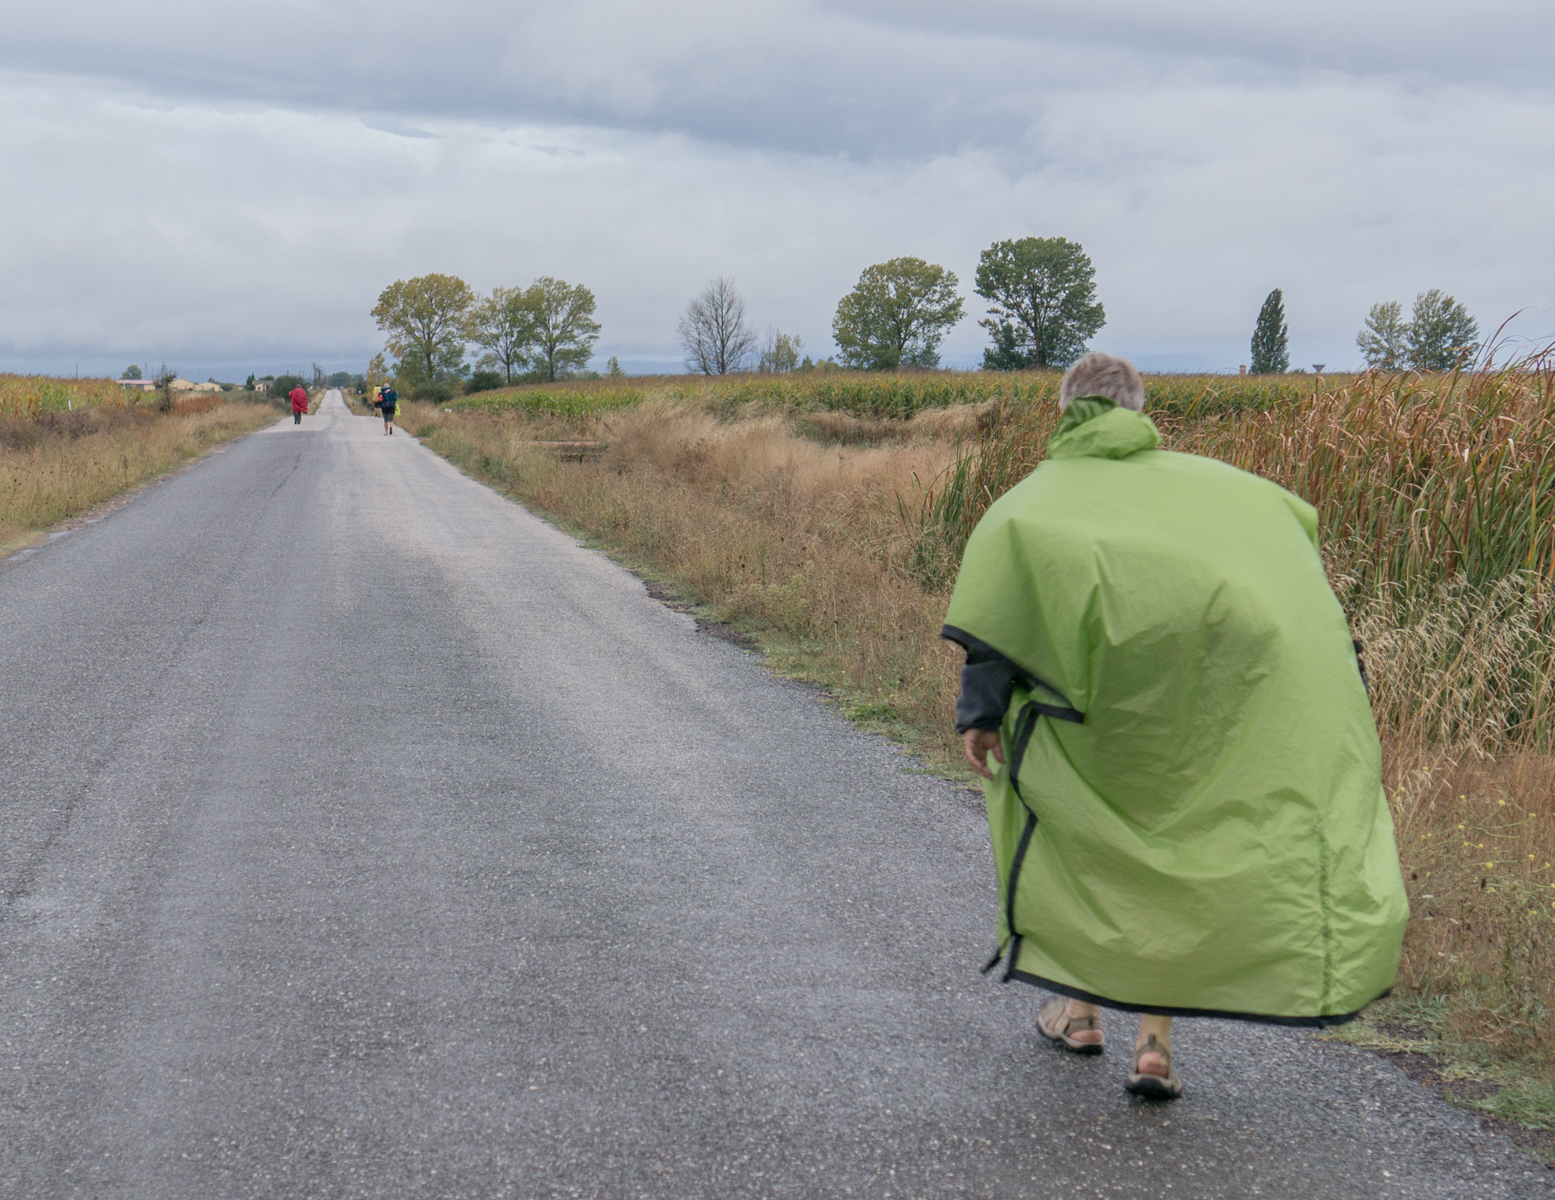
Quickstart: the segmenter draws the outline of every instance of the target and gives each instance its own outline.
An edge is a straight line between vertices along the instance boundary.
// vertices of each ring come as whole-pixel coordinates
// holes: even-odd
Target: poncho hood
[[[1316,511],[1282,488],[1217,461],[1165,451],[1151,420],[1098,396],[1072,400],[1049,443],[1051,457],[991,506],[969,540],[946,620],[945,637],[1011,661],[1019,678],[1001,733],[1007,764],[985,788],[1001,895],[1000,946],[1008,951],[1006,976],[1121,1009],[1321,1025],[1342,1022],[1391,987],[1408,912],[1380,772],[1380,747],[1344,614],[1329,587],[1316,544]]]
[[[1098,396],[1081,396],[1071,400],[1048,443],[1048,458],[1053,459],[1088,457],[1119,459],[1143,450],[1153,449],[1160,444],[1161,438],[1152,421],[1141,413],[1120,407],[1110,398]]]

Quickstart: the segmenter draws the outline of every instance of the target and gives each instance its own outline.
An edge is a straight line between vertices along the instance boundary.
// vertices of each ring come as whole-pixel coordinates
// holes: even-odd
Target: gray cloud
[[[1246,84],[1250,72],[1327,70],[1367,80],[1389,73],[1421,81],[1549,89],[1544,49],[1555,35],[1555,9],[1534,0],[1507,0],[1480,6],[1469,20],[1459,5],[1323,1],[1283,7],[1207,0],[1163,7],[1134,0],[1103,0],[1083,6],[976,0],[950,7],[921,0],[837,0],[823,4],[781,0],[754,7],[690,0],[671,6],[580,0],[567,5],[448,0],[431,13],[422,3],[277,0],[261,5],[217,6],[186,0],[130,6],[97,0],[68,0],[11,14],[0,63],[17,70],[110,78],[156,92],[293,106],[603,126],[646,132],[674,131],[725,144],[851,155],[925,157],[976,145],[1017,149],[1046,104],[1078,87],[1158,85],[1171,78]]]
[[[0,52],[0,203],[18,236],[0,243],[0,359],[69,365],[74,355],[283,365],[368,356],[380,342],[366,313],[384,283],[430,270],[456,271],[483,288],[551,273],[590,284],[600,296],[604,354],[672,361],[674,316],[710,275],[733,274],[758,319],[794,331],[825,353],[834,303],[867,263],[910,252],[950,265],[969,292],[978,249],[999,237],[1065,234],[1091,250],[1110,321],[1098,343],[1163,364],[1234,367],[1268,288],[1285,287],[1297,361],[1354,362],[1353,335],[1370,303],[1444,286],[1491,323],[1528,304],[1525,329],[1550,329],[1552,233],[1543,212],[1555,140],[1555,101],[1519,78],[1523,42],[1491,71],[1489,30],[1547,31],[1552,18],[1526,4],[1506,5],[1456,36],[1445,7],[1342,9],[1326,2],[1290,16],[1209,3],[1158,9],[1114,0],[1080,9],[976,2],[949,10],[909,4],[776,4],[751,11],[701,2],[652,11],[588,0],[561,6],[446,4],[436,14],[403,3],[140,6],[71,3],[17,15]],[[984,336],[970,318],[946,342],[950,358],[975,363]]]
[[[939,35],[1026,41],[1038,54],[1027,59],[1039,71],[1047,65],[1040,55],[1078,46],[1102,52],[1097,65],[1105,65],[1107,53],[1124,47],[1163,64],[1236,65],[1257,69],[1337,71],[1361,79],[1390,75],[1429,77],[1454,84],[1481,83],[1549,89],[1548,46],[1555,31],[1555,10],[1540,0],[1486,0],[1470,9],[1442,0],[1308,0],[1301,4],[1248,4],[1241,0],[1182,0],[1169,6],[1132,0],[1096,0],[1082,5],[1020,0],[965,0],[953,7],[921,0],[832,0],[826,7],[895,29],[911,27]]]

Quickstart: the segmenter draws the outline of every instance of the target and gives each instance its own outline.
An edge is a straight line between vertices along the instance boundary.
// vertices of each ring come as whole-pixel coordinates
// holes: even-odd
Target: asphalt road
[[[994,883],[982,814],[967,792],[918,773],[894,747],[852,729],[806,689],[768,677],[755,659],[657,603],[625,572],[333,397],[299,429],[284,421],[149,489],[112,514],[0,569],[0,1196],[214,1200],[227,1197],[1238,1197],[1555,1197],[1555,1175],[1377,1058],[1300,1033],[1201,1021],[1179,1024],[1178,1056],[1189,1094],[1172,1107],[1134,1101],[1121,1090],[1125,1056],[1063,1057],[1034,1034],[1035,991],[977,975],[994,933]],[[1122,1049],[1128,1025],[1110,1018],[1107,1037]]]

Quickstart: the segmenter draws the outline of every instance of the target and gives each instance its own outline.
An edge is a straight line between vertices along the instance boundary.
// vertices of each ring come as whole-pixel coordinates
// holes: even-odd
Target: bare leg
[[[1171,1045],[1170,1037],[1173,1018],[1148,1015],[1141,1015],[1136,1042],[1136,1050],[1146,1044],[1151,1035],[1155,1037],[1157,1044],[1170,1053]],[[1140,1056],[1137,1069],[1140,1074],[1158,1075],[1164,1078],[1169,1074],[1169,1064],[1162,1055],[1152,1052]]]

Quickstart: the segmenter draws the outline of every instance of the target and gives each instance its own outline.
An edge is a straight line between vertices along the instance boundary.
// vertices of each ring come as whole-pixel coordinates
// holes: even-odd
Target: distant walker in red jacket
[[[300,425],[302,416],[307,411],[309,403],[308,394],[302,386],[298,384],[289,394],[294,421],[294,425]]]

